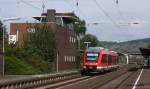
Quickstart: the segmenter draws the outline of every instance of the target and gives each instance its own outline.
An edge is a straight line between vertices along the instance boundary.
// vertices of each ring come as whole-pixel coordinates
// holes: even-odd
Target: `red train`
[[[105,49],[101,47],[90,47],[84,51],[84,56],[83,54],[84,58],[83,65],[83,69],[81,73],[83,74],[86,73],[101,72],[112,70],[118,68],[118,56],[117,52],[111,51],[107,49]]]

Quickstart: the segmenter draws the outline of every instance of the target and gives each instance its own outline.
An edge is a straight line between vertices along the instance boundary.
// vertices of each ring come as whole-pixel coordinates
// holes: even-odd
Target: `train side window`
[[[112,63],[111,62],[111,56],[109,54],[108,59],[108,64]]]
[[[67,57],[65,56],[64,60],[65,58],[65,63],[67,61]]]
[[[110,54],[108,57],[108,64],[111,64],[112,62],[112,56]]]
[[[102,63],[107,63],[107,58],[108,58],[106,54],[104,54],[102,58]]]

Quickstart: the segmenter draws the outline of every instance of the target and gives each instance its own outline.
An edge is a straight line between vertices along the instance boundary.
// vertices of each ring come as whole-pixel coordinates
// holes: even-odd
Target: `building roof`
[[[59,17],[68,19],[74,21],[78,21],[80,19],[72,12],[68,13],[55,13],[55,17]],[[35,19],[40,21],[42,17],[43,18],[46,18],[47,14],[48,13],[42,13],[41,16],[32,17]]]
[[[150,48],[140,48],[140,50],[143,56],[146,57],[150,57]]]
[[[35,19],[40,21],[42,17],[43,18],[47,18],[44,16],[35,16],[37,17],[32,17]]]

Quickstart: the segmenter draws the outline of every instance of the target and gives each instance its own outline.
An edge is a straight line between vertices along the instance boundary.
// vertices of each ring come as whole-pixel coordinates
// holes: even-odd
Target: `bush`
[[[36,53],[31,54],[31,57],[29,59],[28,61],[27,59],[28,64],[29,64],[38,69],[42,72],[40,73],[48,73],[52,71],[52,67],[48,61],[43,60],[41,56],[40,56]]]
[[[48,73],[54,70],[54,63],[56,47],[55,42],[55,35],[52,31],[50,26],[47,26],[46,24],[41,27],[37,25],[37,26],[33,27],[36,29],[34,33],[30,33],[26,34],[28,35],[26,39],[24,39],[21,45],[18,45],[17,42],[14,46],[14,44],[10,44],[6,43],[5,48],[5,56],[6,61],[5,66],[6,74],[12,74],[10,75],[19,74],[35,74]]]
[[[11,56],[9,57],[5,57],[5,74],[10,75],[8,74],[20,75],[24,74],[22,75],[33,74],[38,74],[40,71],[34,68],[28,64],[21,60],[15,57]]]

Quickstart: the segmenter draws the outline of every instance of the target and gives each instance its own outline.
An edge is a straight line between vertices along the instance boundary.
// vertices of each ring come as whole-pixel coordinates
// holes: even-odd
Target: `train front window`
[[[97,61],[98,59],[98,53],[87,53],[86,61]]]

